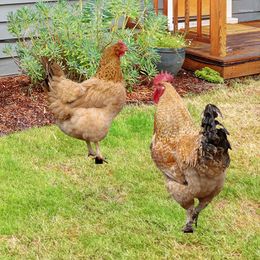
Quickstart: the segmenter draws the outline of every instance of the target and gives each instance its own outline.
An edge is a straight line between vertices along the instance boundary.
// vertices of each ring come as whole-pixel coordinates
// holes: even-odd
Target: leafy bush
[[[56,60],[62,64],[69,78],[80,81],[94,75],[97,69],[102,50],[109,44],[121,39],[127,44],[129,50],[122,60],[123,71],[127,84],[131,85],[137,82],[141,73],[149,77],[153,77],[157,72],[155,64],[159,58],[152,46],[153,38],[156,33],[161,30],[165,30],[167,26],[167,20],[162,16],[156,16],[152,10],[148,0],[141,1],[131,0],[126,1],[122,0],[90,0],[82,6],[82,1],[72,4],[65,0],[61,0],[57,3],[51,5],[46,2],[38,2],[32,8],[24,7],[19,10],[15,13],[10,13],[8,16],[9,25],[8,29],[14,36],[18,38],[18,42],[14,50],[9,46],[5,47],[5,52],[12,55],[16,52],[19,58],[19,65],[23,72],[27,73],[30,77],[33,83],[39,83],[44,79],[45,75],[44,70],[39,60],[43,56]],[[140,30],[124,28],[127,22],[129,16],[141,26]]]
[[[204,67],[204,68],[200,70],[196,70],[195,72],[195,76],[199,78],[203,79],[209,82],[216,83],[220,83],[220,84],[224,83],[224,79],[220,76],[220,73],[208,67]]]

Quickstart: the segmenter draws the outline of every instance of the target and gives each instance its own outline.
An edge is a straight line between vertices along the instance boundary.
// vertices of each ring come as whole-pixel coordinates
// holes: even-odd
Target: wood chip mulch
[[[48,110],[48,104],[46,99],[46,95],[40,87],[38,87],[31,89],[29,88],[30,82],[27,76],[20,76],[8,77],[0,78],[0,136],[16,131],[18,131],[35,126],[41,126],[50,124],[54,122],[54,119],[52,115]]]
[[[37,127],[54,123],[54,117],[48,109],[48,104],[46,94],[41,87],[30,87],[30,82],[27,76],[23,75],[22,76],[2,77],[0,79],[0,136],[2,136],[16,131],[20,131],[32,127]],[[175,78],[174,85],[180,95],[184,95],[191,92],[194,93],[199,93],[214,88],[214,84],[210,84],[193,76],[192,72],[181,70],[179,74]],[[135,86],[127,95],[127,102],[135,104],[145,103],[146,104],[152,104],[153,89],[150,83],[142,86]]]
[[[215,88],[216,84],[209,83],[203,80],[199,79],[194,76],[193,72],[184,70],[182,69],[178,74],[178,75],[174,77],[174,84],[173,84],[178,93],[182,96],[183,96],[189,93],[193,93],[198,94],[209,90]],[[128,103],[138,103],[153,104],[152,98],[153,94],[152,84],[147,84],[146,82],[146,84],[139,86],[134,86],[132,90],[127,95],[127,99]]]

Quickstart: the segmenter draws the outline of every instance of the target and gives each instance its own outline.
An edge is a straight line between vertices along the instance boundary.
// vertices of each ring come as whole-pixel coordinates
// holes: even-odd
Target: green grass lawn
[[[164,184],[164,179],[151,160],[149,146],[152,134],[154,106],[126,107],[113,124],[108,136],[102,143],[101,148],[110,164],[95,165],[93,159],[86,159],[87,152],[84,142],[66,136],[55,126],[29,130],[0,138],[0,259],[260,259],[259,192],[260,125],[259,121],[260,109],[260,87],[256,85],[249,86],[237,86],[231,89],[222,88],[204,95],[186,97],[185,101],[195,120],[199,125],[201,112],[207,103],[213,103],[220,107],[224,115],[224,123],[231,134],[230,139],[232,146],[231,156],[232,162],[227,174],[227,178],[223,191],[202,213],[199,220],[199,225],[194,234],[182,234],[181,229],[185,221],[185,212],[177,203],[170,199]]]

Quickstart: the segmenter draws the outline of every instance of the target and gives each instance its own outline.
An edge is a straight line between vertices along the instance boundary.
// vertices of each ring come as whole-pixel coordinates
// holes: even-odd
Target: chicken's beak
[[[120,57],[124,56],[126,51],[128,51],[128,47],[125,45],[123,46],[122,46],[119,52],[119,57]]]
[[[121,50],[125,53],[127,50],[128,52],[128,48],[127,45],[124,45],[123,49]]]

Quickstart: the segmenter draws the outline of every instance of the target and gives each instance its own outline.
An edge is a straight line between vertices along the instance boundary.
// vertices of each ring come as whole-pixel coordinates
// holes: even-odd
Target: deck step
[[[225,79],[256,74],[260,74],[260,21],[255,21],[251,23],[248,22],[236,25],[228,25],[229,31],[227,38],[227,55],[224,57],[218,57],[210,54],[210,43],[197,40],[193,40],[191,46],[186,49],[186,58],[184,64],[184,68],[191,70],[196,70],[207,66],[220,72],[220,73]],[[203,30],[206,32],[208,28],[207,27]],[[248,30],[244,29],[248,26]]]

